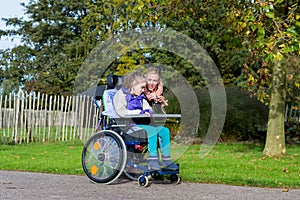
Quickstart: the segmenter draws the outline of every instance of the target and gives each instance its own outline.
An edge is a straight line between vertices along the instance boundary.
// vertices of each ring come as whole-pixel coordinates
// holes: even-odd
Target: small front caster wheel
[[[170,177],[170,182],[175,184],[179,184],[181,180],[179,176],[180,175],[174,174],[173,173]]]
[[[138,178],[138,182],[139,186],[143,187],[147,187],[149,185],[149,181],[148,177],[142,175]]]

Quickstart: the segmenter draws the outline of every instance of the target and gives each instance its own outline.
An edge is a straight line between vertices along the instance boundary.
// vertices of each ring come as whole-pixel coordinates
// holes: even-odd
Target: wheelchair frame
[[[146,149],[147,146],[146,133],[143,129],[139,130],[133,130],[134,135],[126,133],[132,129],[129,122],[134,119],[140,120],[141,119],[152,120],[152,118],[141,116],[131,116],[127,118],[111,118],[101,113],[96,133],[91,136],[85,144],[82,151],[82,166],[85,173],[92,182],[99,183],[110,184],[117,180],[122,173],[131,180],[138,181],[139,186],[146,187],[149,185],[149,179],[151,178],[156,179],[162,176],[168,175],[171,183],[177,184],[181,182],[179,175],[179,169],[174,171],[162,168],[163,169],[154,171],[148,168],[148,163],[145,157]],[[180,115],[172,114],[168,115],[164,114],[160,114],[155,117],[165,118],[169,117],[176,118],[182,117]],[[116,120],[122,120],[116,123]]]

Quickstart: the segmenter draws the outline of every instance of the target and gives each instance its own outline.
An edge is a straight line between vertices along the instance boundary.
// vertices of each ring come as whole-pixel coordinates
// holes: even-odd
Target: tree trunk
[[[284,120],[285,107],[286,97],[286,72],[284,64],[279,62],[278,60],[274,60],[273,77],[273,82],[269,110],[268,125],[266,142],[265,147],[263,153],[265,156],[278,157],[286,155],[285,141]]]

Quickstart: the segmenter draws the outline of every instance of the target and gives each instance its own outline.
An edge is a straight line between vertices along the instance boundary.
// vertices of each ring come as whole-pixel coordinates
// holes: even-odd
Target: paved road
[[[163,199],[167,200],[180,199],[210,199],[233,200],[237,199],[262,200],[268,199],[273,200],[300,200],[300,190],[290,190],[286,192],[281,189],[273,189],[230,186],[224,185],[206,184],[182,183],[178,185],[171,184],[164,182],[151,182],[150,186],[146,188],[139,187],[137,182],[124,179],[120,179],[115,183],[111,185],[99,184],[92,184],[86,176],[62,175],[7,171],[0,171],[0,200],[56,200],[80,200],[84,199],[99,200],[103,199],[107,200],[128,199],[156,199],[154,200]]]

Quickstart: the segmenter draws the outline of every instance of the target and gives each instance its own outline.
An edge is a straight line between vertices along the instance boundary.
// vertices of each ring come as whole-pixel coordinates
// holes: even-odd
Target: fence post
[[[32,106],[33,108],[32,101],[32,93],[29,93],[28,99],[29,97],[27,110],[28,114],[28,117],[26,121],[27,121],[27,143],[29,143],[29,141],[33,141],[32,128]]]
[[[52,98],[53,98],[51,94],[49,101],[49,105],[48,116],[48,139],[50,140],[51,136],[51,132],[52,122],[51,124],[52,118],[52,114],[54,111],[52,109]]]
[[[0,113],[1,111],[0,116],[0,121],[1,119],[0,123],[1,121],[0,126],[1,131],[2,129],[2,135],[3,133],[3,129],[4,131],[3,127],[4,129],[3,124],[3,118],[4,110],[2,108],[2,101],[3,97],[1,94],[0,103]]]
[[[55,101],[56,107],[55,119],[56,121],[54,122],[59,121],[60,121],[59,108],[59,103],[60,99],[58,95],[57,97],[57,101]],[[55,141],[59,140],[58,137],[58,136],[60,132],[59,133],[59,128],[60,127],[56,126]]]
[[[78,130],[78,119],[79,113],[78,115],[79,109],[79,96],[76,96],[75,101],[73,104],[73,109],[71,110],[74,110],[74,119],[73,126],[74,124],[73,135],[73,140],[76,136],[79,137],[79,135],[76,135],[76,131]]]
[[[23,138],[25,142],[24,124],[24,100],[25,102],[24,96],[24,92],[20,91],[19,94],[18,99],[19,97],[19,101],[21,101],[20,107],[19,111],[20,109],[20,124],[19,133],[20,131],[19,139],[19,143],[20,145],[23,141]]]
[[[62,136],[64,142],[65,139],[66,141],[67,139],[66,124],[66,115],[67,107],[69,106],[67,106],[69,98],[68,96],[67,96],[64,103],[62,108],[63,118],[63,126],[62,124],[63,138]]]
[[[5,140],[6,143],[7,139],[9,139],[9,135],[8,122],[6,126],[4,126],[4,121],[8,121],[11,120],[6,116],[8,116],[7,109],[8,111],[7,106],[7,95],[5,95],[4,100],[4,113],[3,115],[4,119],[3,123],[4,129],[1,130],[5,131],[3,133]],[[7,131],[7,137],[6,134],[6,129]],[[6,119],[8,118],[8,120]]]
[[[67,134],[69,129],[70,130],[69,133],[69,140],[70,140],[72,139],[71,135],[72,136],[71,119],[72,115],[71,111],[72,97],[73,96],[69,96],[68,107],[66,115],[67,113],[67,121],[66,124],[67,122],[66,130]]]
[[[13,125],[14,129],[13,127],[14,138],[13,136],[14,140],[14,143],[17,144],[18,140],[18,126],[19,110],[19,98],[16,97],[16,94],[14,94],[14,127]]]
[[[18,93],[11,93],[8,95],[0,96],[0,126],[1,130],[0,135],[1,142],[6,141],[17,143],[28,142],[45,142],[52,139],[61,141],[79,139],[83,140],[89,137],[91,133],[91,127],[94,130],[95,123],[98,123],[95,114],[94,107],[92,106],[91,97],[84,95],[68,96],[65,98],[62,96],[45,95],[38,92],[27,93],[23,90]]]

